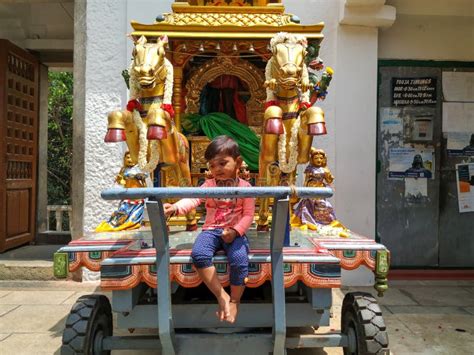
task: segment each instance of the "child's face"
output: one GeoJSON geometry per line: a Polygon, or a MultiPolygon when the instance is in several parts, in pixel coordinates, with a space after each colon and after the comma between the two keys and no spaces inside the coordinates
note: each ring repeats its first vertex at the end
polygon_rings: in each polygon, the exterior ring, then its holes
{"type": "Polygon", "coordinates": [[[209,169],[216,180],[236,179],[238,171],[242,163],[241,157],[234,158],[228,155],[219,154],[216,157],[209,161],[209,169]]]}

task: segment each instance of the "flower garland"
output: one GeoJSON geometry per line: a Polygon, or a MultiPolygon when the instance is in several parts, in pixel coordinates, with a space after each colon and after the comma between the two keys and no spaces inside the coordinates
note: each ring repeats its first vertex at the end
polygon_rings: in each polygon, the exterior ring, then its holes
{"type": "Polygon", "coordinates": [[[139,112],[137,109],[134,109],[132,114],[134,122],[138,129],[139,135],[139,144],[138,165],[141,170],[145,172],[152,172],[156,167],[159,161],[158,141],[152,140],[150,144],[150,159],[151,160],[147,161],[148,143],[146,136],[146,127],[143,122],[139,112]]]}
{"type": "Polygon", "coordinates": [[[290,173],[294,171],[297,165],[298,161],[298,134],[300,127],[301,118],[298,116],[299,117],[295,120],[291,129],[291,135],[289,145],[290,152],[288,162],[286,156],[286,132],[280,135],[278,143],[278,152],[279,166],[281,171],[285,173],[290,173]]]}
{"type": "MultiPolygon", "coordinates": [[[[142,171],[150,173],[155,169],[159,161],[158,141],[154,140],[150,141],[150,160],[147,162],[148,144],[149,142],[146,137],[147,130],[137,108],[133,107],[132,116],[139,133],[139,143],[138,166],[142,171]]],[[[130,97],[130,101],[138,99],[141,88],[134,69],[133,70],[134,62],[132,59],[129,68],[129,77],[130,97]]],[[[173,68],[171,63],[165,58],[165,65],[167,72],[165,83],[164,102],[162,104],[171,103],[173,76],[173,68]]]]}
{"type": "Polygon", "coordinates": [[[139,93],[141,89],[141,88],[136,76],[135,71],[133,68],[134,66],[134,60],[132,60],[130,64],[128,72],[129,72],[129,92],[130,100],[136,99],[139,97],[139,93]]]}

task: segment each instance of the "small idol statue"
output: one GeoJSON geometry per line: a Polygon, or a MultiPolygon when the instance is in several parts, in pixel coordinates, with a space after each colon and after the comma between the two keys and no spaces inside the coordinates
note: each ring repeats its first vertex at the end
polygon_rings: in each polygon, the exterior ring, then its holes
{"type": "MultiPolygon", "coordinates": [[[[330,202],[325,199],[308,199],[304,198],[295,204],[294,209],[294,215],[292,225],[297,226],[305,225],[311,229],[316,230],[323,225],[328,225],[336,220],[334,210],[330,202]]],[[[327,166],[327,159],[324,151],[313,147],[310,152],[310,163],[305,170],[305,179],[304,186],[309,187],[329,187],[334,180],[334,178],[327,166]]]]}
{"type": "Polygon", "coordinates": [[[239,177],[244,180],[250,182],[251,178],[249,169],[248,164],[244,161],[243,160],[240,168],[239,171],[239,177]]]}
{"type": "MultiPolygon", "coordinates": [[[[135,229],[140,227],[144,216],[144,200],[121,200],[117,210],[115,210],[107,221],[102,221],[96,228],[96,232],[103,232],[127,230],[135,229]]],[[[123,165],[115,180],[118,184],[126,188],[141,188],[147,186],[146,181],[148,174],[142,172],[138,167],[138,165],[134,165],[129,152],[125,152],[123,160],[123,165]]]]}

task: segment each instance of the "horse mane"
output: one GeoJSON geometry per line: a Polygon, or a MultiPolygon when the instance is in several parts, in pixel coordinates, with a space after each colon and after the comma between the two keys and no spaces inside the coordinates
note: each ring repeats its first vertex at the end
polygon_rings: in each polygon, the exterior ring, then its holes
{"type": "Polygon", "coordinates": [[[306,50],[307,45],[307,41],[306,37],[302,35],[289,33],[285,32],[278,32],[270,41],[270,45],[273,51],[275,47],[275,46],[281,43],[286,43],[299,44],[303,46],[306,50]]]}

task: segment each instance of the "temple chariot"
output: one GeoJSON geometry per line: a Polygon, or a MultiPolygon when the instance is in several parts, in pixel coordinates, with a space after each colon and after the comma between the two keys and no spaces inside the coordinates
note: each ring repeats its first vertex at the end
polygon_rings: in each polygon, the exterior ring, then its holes
{"type": "MultiPolygon", "coordinates": [[[[387,288],[389,253],[385,247],[346,228],[327,199],[332,195],[333,176],[327,166],[328,156],[318,147],[318,136],[327,134],[324,113],[317,105],[326,97],[333,72],[318,56],[324,24],[301,25],[297,16],[286,13],[279,0],[191,0],[174,2],[171,13],[158,16],[155,23],[149,25],[132,22],[133,60],[123,74],[130,93],[130,102],[122,110],[111,112],[108,117],[107,143],[125,142],[127,148],[117,182],[125,188],[103,191],[103,198],[121,201],[115,212],[92,232],[62,248],[55,254],[55,274],[64,276],[83,267],[100,273],[102,290],[112,291],[112,301],[101,295],[84,296],[78,299],[67,320],[63,336],[62,353],[85,354],[107,353],[115,349],[160,349],[163,354],[221,354],[229,349],[250,354],[283,354],[290,348],[343,347],[345,354],[388,354],[388,337],[380,309],[375,298],[367,293],[346,293],[341,312],[341,332],[319,332],[319,328],[330,326],[332,289],[341,287],[341,270],[349,272],[363,266],[373,270],[376,290],[381,297],[387,288]],[[249,277],[237,320],[234,324],[224,324],[215,318],[212,300],[193,267],[190,254],[203,211],[198,209],[181,218],[165,219],[161,203],[183,197],[205,197],[226,198],[239,195],[258,197],[254,226],[247,234],[250,241],[249,277]],[[203,153],[212,138],[226,134],[238,142],[245,162],[239,176],[255,188],[230,188],[198,189],[210,175],[203,153]],[[112,324],[112,312],[117,313],[117,327],[132,331],[143,328],[156,329],[152,335],[115,336],[112,324]],[[297,166],[304,166],[304,175],[298,185],[297,166]],[[310,333],[293,332],[304,327],[312,329],[310,333]]],[[[226,255],[218,254],[213,258],[221,283],[226,287],[230,282],[226,255]]]]}

